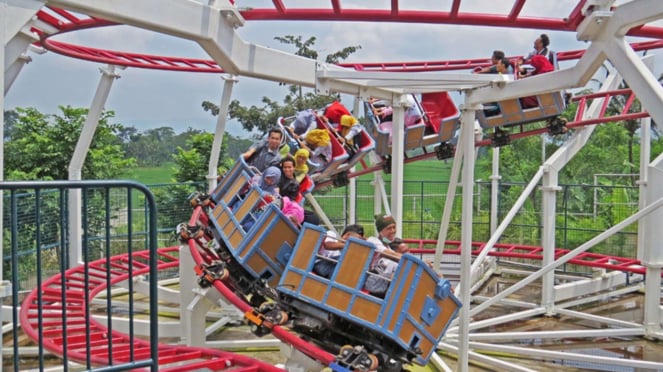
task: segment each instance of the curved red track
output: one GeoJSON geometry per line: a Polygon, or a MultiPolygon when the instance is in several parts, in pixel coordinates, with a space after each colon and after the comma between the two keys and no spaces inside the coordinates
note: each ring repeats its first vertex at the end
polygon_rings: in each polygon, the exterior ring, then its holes
{"type": "MultiPolygon", "coordinates": [[[[139,251],[130,255],[126,254],[99,260],[66,271],[64,276],[57,275],[44,282],[40,288],[35,288],[27,297],[21,306],[20,315],[21,326],[27,335],[36,342],[41,342],[46,349],[57,355],[64,355],[65,344],[69,360],[86,363],[89,352],[92,365],[106,365],[130,362],[133,356],[134,360],[143,360],[150,357],[150,342],[137,338],[131,338],[126,334],[116,331],[109,332],[105,325],[94,320],[88,312],[89,303],[108,286],[132,279],[129,274],[135,276],[149,273],[149,251],[139,251]],[[40,323],[40,315],[44,318],[40,323]]],[[[160,371],[191,371],[205,369],[217,371],[228,370],[279,372],[284,371],[267,363],[241,355],[223,351],[203,348],[161,344],[159,348],[158,362],[160,371]]],[[[170,247],[158,249],[158,269],[162,270],[179,267],[179,260],[177,254],[179,247],[170,247]]]]}
{"type": "MultiPolygon", "coordinates": [[[[374,7],[358,8],[356,4],[351,8],[344,8],[342,0],[331,0],[329,8],[286,7],[282,0],[272,0],[273,8],[255,8],[239,11],[246,21],[320,21],[381,22],[470,25],[528,29],[564,31],[573,32],[584,18],[580,11],[587,0],[582,0],[564,17],[555,18],[544,14],[534,16],[522,14],[527,0],[515,0],[509,11],[502,14],[497,14],[465,11],[461,9],[462,0],[454,0],[449,10],[435,11],[406,9],[396,1],[391,1],[390,8],[376,9],[374,7]]],[[[110,26],[116,24],[105,20],[89,17],[82,18],[61,9],[48,7],[38,11],[38,19],[58,31],[50,32],[34,27],[33,31],[40,35],[40,42],[43,47],[54,52],[75,58],[116,65],[139,68],[194,72],[220,73],[224,71],[212,60],[161,56],[101,49],[56,41],[52,37],[63,33],[92,28],[110,26]]],[[[488,59],[466,59],[464,60],[436,61],[370,62],[341,63],[340,66],[366,71],[412,72],[431,71],[468,70],[491,63],[488,59]]],[[[627,35],[652,39],[632,44],[635,51],[663,48],[663,27],[643,26],[631,29],[627,35]]],[[[558,61],[579,59],[583,54],[584,50],[558,52],[558,61]]]]}
{"type": "MultiPolygon", "coordinates": [[[[527,0],[514,0],[508,12],[497,14],[462,11],[462,0],[453,0],[448,10],[435,11],[410,10],[402,8],[397,0],[392,0],[386,9],[364,8],[344,8],[342,0],[330,0],[330,8],[298,8],[286,7],[282,0],[272,0],[273,7],[245,10],[240,13],[248,21],[271,20],[308,21],[395,22],[475,25],[512,28],[542,29],[573,32],[583,19],[580,10],[586,1],[582,0],[564,17],[530,16],[522,15],[527,0]]],[[[62,355],[65,327],[70,359],[85,362],[88,345],[85,338],[85,302],[80,289],[85,284],[83,266],[66,271],[66,275],[53,277],[27,297],[21,309],[22,326],[28,336],[37,341],[41,338],[46,348],[62,355]],[[60,316],[46,317],[42,323],[38,322],[39,289],[43,294],[40,300],[47,305],[49,311],[60,316]],[[66,313],[67,324],[63,323],[60,317],[66,313]],[[62,293],[62,288],[67,288],[66,295],[62,293]]],[[[55,41],[52,37],[66,32],[115,25],[105,20],[89,17],[82,18],[58,8],[45,8],[38,12],[38,19],[49,27],[33,27],[32,31],[40,35],[40,46],[57,53],[85,60],[129,67],[192,72],[221,73],[222,69],[212,60],[161,56],[100,49],[55,41]]],[[[253,359],[217,350],[166,345],[159,348],[159,362],[163,370],[182,371],[208,368],[214,370],[241,366],[253,371],[282,371],[277,368],[253,359]],[[190,360],[190,365],[167,368],[174,360],[177,354],[177,361],[190,360]]],[[[93,341],[90,350],[94,363],[107,364],[111,357],[108,345],[112,341],[112,357],[115,362],[126,361],[129,354],[123,351],[133,349],[136,356],[149,356],[149,343],[141,340],[130,340],[126,335],[113,331],[110,335],[104,326],[92,320],[89,331],[93,341]]],[[[442,61],[372,63],[346,63],[341,65],[355,70],[405,72],[463,70],[486,65],[488,59],[468,59],[464,60],[442,61]]],[[[107,283],[115,283],[129,279],[128,261],[140,267],[145,261],[146,252],[136,252],[131,257],[123,255],[90,263],[87,269],[94,274],[87,283],[95,294],[106,288],[107,283]],[[104,272],[107,262],[113,268],[108,275],[104,272]]],[[[587,253],[576,258],[576,264],[639,273],[643,270],[638,260],[587,253]]],[[[282,340],[296,347],[311,357],[327,364],[333,360],[333,356],[279,327],[275,327],[274,334],[282,340]]],[[[652,39],[632,44],[635,51],[663,48],[663,27],[644,26],[632,29],[627,34],[652,39]]],[[[541,247],[497,244],[493,255],[534,259],[540,259],[541,247]]],[[[626,110],[620,115],[608,118],[602,113],[600,117],[591,121],[574,121],[567,126],[572,127],[647,116],[647,112],[630,113],[626,110]]],[[[159,269],[178,266],[178,258],[171,255],[178,247],[159,249],[159,269]]],[[[217,290],[242,311],[248,311],[248,305],[217,280],[214,285],[217,290]]],[[[559,61],[578,59],[583,55],[584,50],[558,52],[559,61]]],[[[207,260],[191,241],[190,248],[196,262],[207,260]]],[[[545,132],[541,129],[512,135],[513,139],[545,132]]],[[[201,210],[197,209],[192,216],[192,222],[203,217],[201,210]]],[[[133,270],[133,276],[148,271],[146,268],[133,270]]],[[[477,254],[485,243],[474,243],[477,254]]],[[[585,97],[577,112],[582,113],[585,100],[593,97],[585,97]]],[[[421,241],[421,249],[433,242],[421,241]]],[[[488,145],[490,141],[481,141],[477,145],[488,145]]],[[[564,254],[564,250],[556,250],[556,256],[564,254]]],[[[444,252],[455,253],[460,251],[451,249],[444,252]]]]}

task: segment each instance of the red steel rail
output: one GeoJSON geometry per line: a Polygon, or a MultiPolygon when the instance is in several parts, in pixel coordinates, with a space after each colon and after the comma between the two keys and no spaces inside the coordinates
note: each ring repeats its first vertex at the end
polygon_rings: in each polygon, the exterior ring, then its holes
{"type": "MultiPolygon", "coordinates": [[[[90,316],[89,306],[95,295],[105,290],[107,286],[132,279],[130,277],[149,273],[149,251],[139,251],[131,255],[125,254],[99,260],[67,270],[64,275],[56,275],[44,282],[40,288],[35,288],[26,298],[21,306],[20,315],[21,326],[29,338],[44,345],[46,349],[58,355],[66,355],[72,360],[87,364],[89,352],[91,364],[101,366],[130,362],[133,357],[135,361],[150,358],[150,345],[149,341],[127,335],[115,330],[109,332],[105,325],[96,321],[90,316]]],[[[158,359],[159,371],[230,370],[277,372],[284,370],[246,356],[220,350],[164,344],[160,344],[158,359]]],[[[179,246],[158,249],[158,269],[163,270],[179,267],[178,253],[179,246]]]]}

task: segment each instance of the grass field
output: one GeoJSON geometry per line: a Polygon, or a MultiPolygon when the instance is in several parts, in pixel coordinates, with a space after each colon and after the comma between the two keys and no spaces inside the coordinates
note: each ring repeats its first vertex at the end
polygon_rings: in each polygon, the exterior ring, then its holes
{"type": "Polygon", "coordinates": [[[173,171],[174,163],[169,163],[164,165],[156,167],[138,167],[130,170],[118,177],[118,179],[131,180],[147,185],[164,184],[173,183],[173,171]]]}
{"type": "MultiPolygon", "coordinates": [[[[448,181],[451,168],[451,161],[445,162],[437,160],[423,160],[414,163],[406,164],[404,172],[404,181],[448,181]]],[[[132,169],[121,175],[118,179],[126,179],[136,181],[147,185],[164,184],[173,183],[173,163],[169,163],[158,167],[141,167],[132,169]]],[[[374,175],[368,174],[360,177],[361,180],[372,180],[374,175]]],[[[390,181],[390,175],[384,175],[386,181],[390,181]]]]}

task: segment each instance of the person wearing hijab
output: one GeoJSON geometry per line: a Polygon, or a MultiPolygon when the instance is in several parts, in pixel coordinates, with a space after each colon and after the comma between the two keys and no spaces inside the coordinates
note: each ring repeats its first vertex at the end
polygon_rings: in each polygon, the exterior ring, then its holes
{"type": "Polygon", "coordinates": [[[303,148],[298,149],[294,154],[295,162],[295,177],[300,184],[304,178],[308,174],[309,170],[307,163],[310,155],[308,150],[303,148]]]}
{"type": "Polygon", "coordinates": [[[281,175],[281,171],[278,167],[274,166],[269,166],[263,173],[260,179],[259,185],[260,189],[269,194],[278,195],[279,191],[278,186],[280,181],[281,175]]]}

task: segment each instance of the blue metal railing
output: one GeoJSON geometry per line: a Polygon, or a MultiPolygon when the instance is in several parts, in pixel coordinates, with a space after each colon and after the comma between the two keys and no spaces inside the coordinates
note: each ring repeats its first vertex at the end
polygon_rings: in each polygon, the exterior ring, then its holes
{"type": "MultiPolygon", "coordinates": [[[[0,188],[6,195],[3,216],[9,220],[3,222],[3,247],[10,247],[9,260],[3,260],[3,273],[9,271],[11,280],[13,371],[36,367],[42,370],[53,365],[53,361],[46,361],[46,346],[53,335],[44,334],[43,325],[47,322],[62,322],[61,338],[63,354],[58,362],[66,372],[71,360],[81,363],[89,370],[100,371],[123,371],[138,368],[147,368],[156,372],[158,368],[157,229],[157,207],[154,195],[146,186],[134,182],[122,181],[39,181],[35,182],[0,182],[0,188]],[[150,357],[137,356],[130,350],[128,356],[121,362],[114,361],[112,337],[108,337],[107,365],[94,358],[91,345],[86,349],[84,361],[80,355],[72,359],[68,354],[69,347],[67,334],[75,328],[84,327],[84,342],[89,346],[93,339],[91,302],[95,294],[90,291],[90,282],[99,278],[90,276],[89,265],[94,259],[90,253],[100,251],[107,259],[117,252],[117,237],[113,232],[113,212],[115,207],[111,201],[110,194],[118,190],[126,190],[127,209],[131,210],[133,193],[141,193],[144,197],[146,214],[147,245],[149,252],[149,327],[150,357]],[[84,270],[83,288],[71,288],[66,281],[71,242],[68,237],[69,222],[68,200],[72,189],[81,189],[81,209],[82,233],[80,240],[84,270]],[[19,318],[20,298],[25,295],[20,289],[20,276],[31,277],[36,280],[36,311],[30,314],[36,321],[38,352],[34,359],[21,356],[19,318]],[[42,293],[41,287],[53,274],[43,272],[46,258],[45,252],[53,252],[57,251],[60,296],[59,301],[64,305],[74,296],[81,296],[84,308],[84,324],[73,324],[62,304],[62,315],[53,314],[52,294],[42,293]],[[18,248],[27,244],[33,247],[33,254],[27,254],[18,248]],[[59,247],[46,251],[44,247],[59,247]],[[53,237],[57,237],[58,244],[54,244],[53,237]]],[[[108,336],[113,332],[111,266],[107,263],[105,267],[106,324],[108,336]]],[[[137,338],[134,326],[134,295],[133,280],[128,280],[128,315],[130,345],[137,338]]],[[[126,233],[126,252],[130,258],[134,252],[132,213],[127,213],[128,229],[126,233]]],[[[130,278],[134,269],[132,260],[126,260],[130,278]]],[[[96,316],[100,310],[97,306],[94,310],[96,316]]]]}

